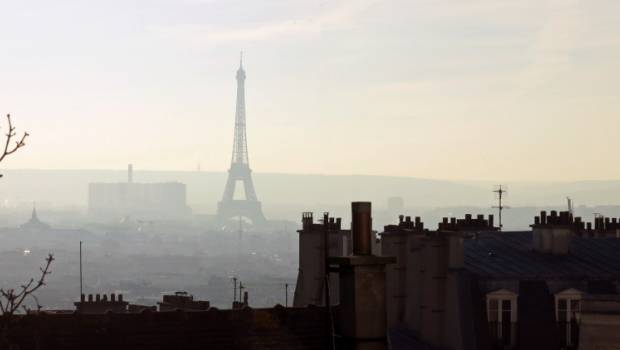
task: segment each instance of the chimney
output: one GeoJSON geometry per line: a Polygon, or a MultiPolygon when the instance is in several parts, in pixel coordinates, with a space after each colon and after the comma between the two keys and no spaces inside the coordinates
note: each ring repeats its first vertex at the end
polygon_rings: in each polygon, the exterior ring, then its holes
{"type": "Polygon", "coordinates": [[[372,229],[371,206],[371,202],[352,202],[352,227],[353,249],[353,255],[362,256],[371,255],[371,235],[372,229]]]}
{"type": "Polygon", "coordinates": [[[128,183],[131,184],[133,183],[133,164],[128,164],[128,183]]]}
{"type": "Polygon", "coordinates": [[[352,220],[353,256],[332,257],[328,260],[330,264],[339,265],[340,325],[341,337],[345,349],[371,349],[382,350],[386,349],[387,328],[386,323],[386,280],[385,265],[396,263],[396,258],[371,255],[372,226],[371,202],[352,202],[352,220]]]}
{"type": "Polygon", "coordinates": [[[544,253],[556,255],[565,255],[569,253],[570,241],[575,234],[575,230],[578,230],[580,226],[580,220],[575,220],[569,212],[565,211],[558,213],[555,211],[551,211],[551,214],[548,218],[545,211],[541,211],[540,217],[536,217],[533,225],[531,225],[533,232],[533,250],[540,253],[544,253]]]}

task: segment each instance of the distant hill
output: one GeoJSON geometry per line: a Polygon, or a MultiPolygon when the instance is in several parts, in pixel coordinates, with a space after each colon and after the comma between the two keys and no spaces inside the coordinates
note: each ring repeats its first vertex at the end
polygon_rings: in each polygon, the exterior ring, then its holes
{"type": "MultiPolygon", "coordinates": [[[[481,181],[450,181],[403,177],[348,175],[311,175],[255,173],[254,178],[257,193],[267,213],[272,212],[296,214],[303,210],[347,212],[348,202],[355,200],[372,200],[376,209],[385,209],[387,198],[391,196],[401,196],[407,208],[429,208],[447,206],[475,206],[487,208],[494,204],[493,182],[481,181]]],[[[119,170],[3,170],[4,177],[0,181],[0,199],[7,205],[29,205],[34,201],[56,207],[85,207],[87,202],[87,185],[91,182],[126,182],[126,172],[119,170]]],[[[508,183],[509,192],[506,203],[513,206],[544,206],[555,205],[564,206],[566,196],[572,197],[577,205],[612,205],[620,203],[620,181],[581,181],[549,183],[524,182],[508,183]]],[[[213,213],[222,194],[227,174],[222,172],[134,171],[134,182],[155,182],[178,181],[187,185],[188,204],[193,207],[195,213],[213,213]]]]}

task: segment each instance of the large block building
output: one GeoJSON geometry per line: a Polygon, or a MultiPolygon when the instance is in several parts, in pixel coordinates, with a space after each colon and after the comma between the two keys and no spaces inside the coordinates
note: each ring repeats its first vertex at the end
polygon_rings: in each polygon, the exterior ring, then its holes
{"type": "Polygon", "coordinates": [[[130,216],[142,219],[173,219],[188,215],[191,212],[186,202],[186,185],[178,182],[150,183],[134,183],[131,164],[128,170],[128,181],[117,183],[90,183],[88,191],[88,211],[91,216],[102,218],[114,218],[130,216]]]}

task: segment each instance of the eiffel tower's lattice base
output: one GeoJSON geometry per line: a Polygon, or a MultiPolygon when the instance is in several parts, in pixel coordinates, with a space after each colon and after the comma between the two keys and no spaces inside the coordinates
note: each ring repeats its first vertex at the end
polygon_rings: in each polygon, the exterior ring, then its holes
{"type": "Polygon", "coordinates": [[[231,219],[241,216],[251,220],[254,225],[259,225],[265,223],[266,220],[262,212],[262,207],[261,202],[249,200],[226,200],[218,203],[217,219],[221,222],[225,222],[231,219]]]}

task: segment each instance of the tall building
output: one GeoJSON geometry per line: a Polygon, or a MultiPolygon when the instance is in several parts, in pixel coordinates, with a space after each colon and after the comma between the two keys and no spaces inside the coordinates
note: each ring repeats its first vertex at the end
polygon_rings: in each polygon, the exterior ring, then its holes
{"type": "Polygon", "coordinates": [[[192,212],[186,203],[186,185],[178,182],[152,183],[137,183],[133,181],[133,169],[131,163],[128,167],[128,177],[127,182],[113,183],[90,183],[88,194],[88,211],[90,215],[102,218],[114,218],[131,216],[142,219],[174,219],[188,215],[192,212]]]}
{"type": "Polygon", "coordinates": [[[240,60],[240,65],[236,75],[237,85],[237,94],[233,148],[231,164],[228,174],[228,178],[222,200],[218,204],[217,216],[220,221],[225,221],[231,218],[241,216],[249,219],[255,224],[259,224],[265,221],[261,204],[257,198],[252,180],[248,154],[246,130],[245,99],[245,83],[246,75],[242,65],[242,60],[240,60]],[[234,195],[238,181],[243,184],[245,198],[241,199],[235,199],[234,195]]]}

